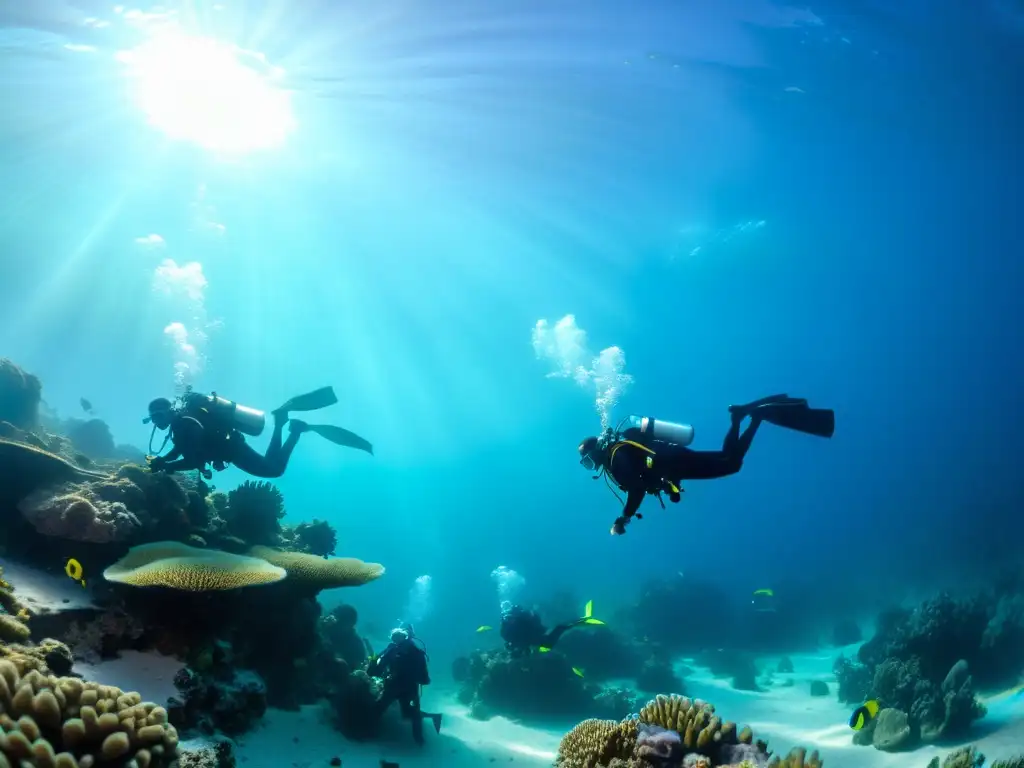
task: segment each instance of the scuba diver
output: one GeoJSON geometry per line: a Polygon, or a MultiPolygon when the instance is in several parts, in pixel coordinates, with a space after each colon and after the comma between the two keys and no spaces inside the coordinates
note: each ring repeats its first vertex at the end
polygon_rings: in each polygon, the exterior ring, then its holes
{"type": "Polygon", "coordinates": [[[432,722],[436,732],[440,733],[442,715],[438,713],[425,713],[420,708],[420,686],[431,684],[427,665],[428,659],[425,649],[414,637],[411,626],[409,629],[397,628],[392,631],[390,638],[391,642],[379,656],[371,660],[367,672],[372,676],[384,678],[382,694],[377,703],[376,714],[378,718],[397,700],[403,717],[411,720],[413,737],[418,744],[424,744],[422,719],[429,718],[432,722]]]}
{"type": "Polygon", "coordinates": [[[373,453],[372,444],[346,429],[329,425],[312,425],[289,417],[290,412],[319,410],[339,402],[332,387],[328,386],[293,398],[272,412],[274,427],[269,447],[263,456],[246,443],[245,436],[259,436],[265,428],[265,413],[219,397],[216,393],[208,395],[187,391],[174,403],[165,398],[156,398],[148,406],[149,416],[142,421],[153,424],[149,448],[151,455],[153,438],[157,430],[169,430],[157,454],[171,441],[172,448],[165,456],[151,456],[149,460],[151,470],[169,472],[197,470],[207,479],[213,477],[207,463],[220,472],[230,463],[254,477],[277,478],[283,474],[300,436],[306,432],[313,432],[336,444],[373,453]],[[289,437],[283,441],[282,433],[286,422],[289,426],[289,437]]]}
{"type": "MultiPolygon", "coordinates": [[[[503,603],[500,630],[500,634],[510,655],[515,657],[530,654],[535,647],[540,653],[549,652],[566,632],[572,628],[587,625],[604,625],[604,622],[592,616],[593,602],[589,601],[586,605],[583,617],[556,625],[550,632],[546,630],[538,613],[510,603],[503,603]]],[[[485,631],[491,627],[479,627],[478,632],[485,631]]]]}
{"type": "Polygon", "coordinates": [[[612,535],[622,535],[633,516],[643,518],[637,511],[647,494],[657,496],[664,507],[661,493],[667,493],[673,504],[681,500],[681,481],[719,478],[737,473],[742,467],[744,458],[760,424],[764,422],[825,438],[831,438],[834,431],[834,410],[810,408],[806,400],[782,394],[768,397],[741,406],[730,406],[731,424],[720,451],[699,451],[688,448],[695,434],[692,426],[672,423],[648,417],[629,416],[616,430],[607,429],[603,435],[587,437],[579,444],[580,463],[588,470],[597,471],[594,480],[604,475],[628,495],[621,514],[611,528],[612,535]],[[746,417],[750,422],[741,434],[740,427],[746,417]],[[620,432],[626,420],[632,425],[620,432]]]}

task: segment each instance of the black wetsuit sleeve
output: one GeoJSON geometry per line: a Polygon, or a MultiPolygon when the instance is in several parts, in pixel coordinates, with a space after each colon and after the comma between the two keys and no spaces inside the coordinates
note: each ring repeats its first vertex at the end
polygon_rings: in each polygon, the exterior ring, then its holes
{"type": "Polygon", "coordinates": [[[159,465],[159,470],[171,473],[178,471],[187,471],[201,468],[194,465],[196,464],[186,459],[180,459],[180,460],[169,462],[164,462],[159,465]]]}
{"type": "Polygon", "coordinates": [[[172,449],[166,454],[160,457],[162,463],[172,462],[183,457],[183,453],[177,446],[172,446],[172,449]]]}
{"type": "Polygon", "coordinates": [[[634,516],[638,510],[645,497],[645,490],[628,490],[627,499],[623,508],[622,516],[627,520],[634,516]]]}

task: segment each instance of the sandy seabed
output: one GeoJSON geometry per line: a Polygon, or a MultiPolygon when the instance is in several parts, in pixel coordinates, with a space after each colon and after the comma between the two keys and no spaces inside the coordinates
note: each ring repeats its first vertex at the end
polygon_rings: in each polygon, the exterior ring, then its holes
{"type": "MultiPolygon", "coordinates": [[[[470,719],[467,709],[456,702],[453,691],[426,689],[423,708],[445,714],[440,736],[425,722],[426,744],[421,748],[412,743],[407,724],[392,715],[380,739],[370,743],[348,742],[330,725],[321,706],[309,706],[296,713],[270,709],[259,728],[239,738],[236,755],[240,768],[326,768],[334,756],[341,759],[343,768],[379,768],[381,759],[398,763],[404,768],[472,768],[503,765],[519,768],[551,766],[565,728],[549,729],[524,726],[500,717],[485,721],[470,719]]],[[[819,750],[827,768],[925,768],[932,756],[943,755],[959,744],[922,748],[908,753],[890,754],[852,744],[848,721],[851,709],[836,700],[832,664],[838,650],[819,654],[792,655],[794,674],[774,674],[771,685],[760,692],[738,691],[700,667],[686,677],[688,695],[711,701],[723,717],[752,727],[759,738],[768,739],[770,749],[783,755],[795,744],[819,750]],[[830,697],[811,697],[808,690],[813,679],[830,683],[830,697]]],[[[1007,693],[985,699],[990,713],[976,725],[974,742],[991,761],[1024,752],[1024,693],[1007,693]]],[[[170,693],[168,686],[175,663],[146,654],[126,653],[120,659],[80,670],[86,676],[130,690],[139,690],[145,698],[160,701],[170,693]]],[[[775,667],[774,659],[764,659],[768,668],[775,667]]]]}

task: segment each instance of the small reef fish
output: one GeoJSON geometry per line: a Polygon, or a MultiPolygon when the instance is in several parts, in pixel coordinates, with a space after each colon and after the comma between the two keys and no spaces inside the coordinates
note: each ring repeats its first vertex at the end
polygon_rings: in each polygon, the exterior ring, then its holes
{"type": "Polygon", "coordinates": [[[78,560],[74,558],[69,558],[65,566],[65,572],[69,578],[78,583],[84,588],[86,588],[86,582],[84,576],[84,571],[82,566],[78,560]]]}
{"type": "Polygon", "coordinates": [[[855,710],[851,716],[849,723],[850,727],[854,730],[861,730],[877,716],[880,706],[877,700],[869,700],[855,710]]]}
{"type": "Polygon", "coordinates": [[[92,414],[94,410],[91,402],[83,397],[84,398],[80,398],[80,404],[83,410],[87,413],[92,414]]]}
{"type": "Polygon", "coordinates": [[[479,627],[478,627],[476,631],[478,633],[489,631],[493,629],[491,626],[487,625],[483,625],[479,627]]]}
{"type": "Polygon", "coordinates": [[[578,677],[582,678],[584,677],[584,673],[580,668],[576,667],[572,667],[572,669],[573,673],[577,675],[578,677]]]}
{"type": "Polygon", "coordinates": [[[751,602],[756,612],[776,612],[774,591],[771,589],[758,589],[753,592],[753,597],[751,602]]]}

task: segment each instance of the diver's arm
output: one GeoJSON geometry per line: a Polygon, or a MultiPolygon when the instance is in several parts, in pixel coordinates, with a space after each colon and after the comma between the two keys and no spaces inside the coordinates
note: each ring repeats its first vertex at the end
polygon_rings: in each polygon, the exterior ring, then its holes
{"type": "Polygon", "coordinates": [[[177,460],[183,458],[183,452],[176,446],[172,446],[171,450],[168,453],[158,457],[161,463],[165,463],[177,460]]]}
{"type": "Polygon", "coordinates": [[[622,515],[627,521],[633,517],[637,512],[646,495],[644,490],[633,489],[628,492],[626,501],[623,508],[622,515]]]}
{"type": "Polygon", "coordinates": [[[195,462],[183,458],[175,461],[161,461],[156,470],[169,473],[199,469],[200,467],[195,466],[195,462]]]}

